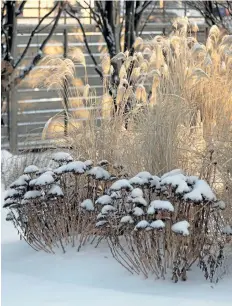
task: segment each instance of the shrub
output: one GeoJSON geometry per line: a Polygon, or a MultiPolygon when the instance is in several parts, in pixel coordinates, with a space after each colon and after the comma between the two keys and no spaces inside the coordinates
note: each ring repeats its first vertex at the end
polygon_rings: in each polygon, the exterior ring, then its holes
{"type": "Polygon", "coordinates": [[[53,161],[57,163],[59,167],[52,169],[47,168],[39,169],[33,165],[26,167],[23,175],[10,185],[10,189],[6,190],[4,207],[9,209],[7,220],[12,221],[22,237],[36,250],[42,249],[53,253],[58,246],[65,252],[67,245],[77,246],[79,250],[86,242],[97,239],[97,246],[103,239],[107,241],[114,258],[131,273],[142,274],[146,277],[152,274],[159,278],[164,278],[167,272],[172,268],[172,278],[175,282],[179,279],[186,280],[188,271],[195,262],[199,261],[200,268],[204,271],[206,277],[213,281],[216,270],[223,262],[223,252],[226,242],[231,239],[232,229],[230,225],[224,226],[221,214],[221,210],[225,209],[225,203],[217,200],[215,195],[207,183],[196,176],[188,176],[178,169],[169,172],[160,177],[151,175],[148,171],[143,171],[130,178],[123,171],[122,166],[112,165],[104,159],[95,166],[90,160],[84,161],[74,161],[69,153],[59,152],[53,154],[53,161]],[[109,173],[114,170],[114,174],[109,173]]]}

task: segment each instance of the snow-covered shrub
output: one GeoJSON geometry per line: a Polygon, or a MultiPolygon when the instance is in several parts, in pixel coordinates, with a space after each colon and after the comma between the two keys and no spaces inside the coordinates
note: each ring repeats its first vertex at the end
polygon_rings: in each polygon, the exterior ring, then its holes
{"type": "Polygon", "coordinates": [[[48,252],[53,252],[55,247],[60,246],[65,252],[65,244],[70,243],[74,246],[78,243],[78,249],[90,239],[97,231],[95,227],[95,223],[96,216],[102,213],[102,215],[107,214],[114,210],[114,207],[110,205],[112,200],[110,196],[105,194],[112,183],[112,176],[107,170],[109,163],[105,160],[98,163],[102,165],[94,166],[92,161],[74,161],[71,155],[66,152],[59,152],[53,154],[47,164],[57,166],[52,168],[43,164],[43,168],[39,168],[34,165],[27,165],[23,170],[23,174],[10,184],[10,188],[5,192],[4,207],[11,211],[7,219],[13,221],[14,225],[22,237],[34,248],[38,250],[43,249],[48,252]]]}
{"type": "Polygon", "coordinates": [[[187,272],[195,262],[199,262],[200,267],[204,270],[205,277],[213,281],[217,270],[223,259],[223,251],[226,240],[222,234],[231,237],[231,226],[224,227],[221,219],[221,201],[217,201],[216,197],[206,181],[202,180],[195,176],[189,176],[179,169],[165,174],[161,177],[153,176],[147,172],[142,172],[131,178],[114,181],[105,195],[98,198],[95,202],[104,206],[96,219],[96,226],[99,235],[107,240],[114,258],[131,273],[142,274],[146,277],[152,274],[159,278],[164,278],[168,271],[172,270],[172,279],[176,282],[180,279],[187,280],[187,272]]]}
{"type": "Polygon", "coordinates": [[[12,183],[6,193],[4,207],[10,210],[6,220],[12,221],[22,237],[36,250],[42,249],[48,252],[54,252],[55,248],[59,247],[65,252],[66,244],[71,244],[80,250],[81,246],[89,241],[97,239],[97,245],[105,238],[115,259],[132,273],[142,274],[146,277],[152,274],[159,278],[164,278],[168,271],[172,270],[172,277],[175,282],[179,279],[186,280],[188,271],[197,260],[207,279],[213,280],[216,270],[223,260],[223,253],[224,245],[232,238],[231,225],[224,225],[221,216],[221,212],[225,207],[225,203],[217,200],[215,195],[206,181],[202,180],[195,176],[186,176],[182,170],[174,170],[159,177],[144,171],[132,177],[121,176],[115,169],[114,176],[108,171],[113,166],[105,160],[95,165],[90,161],[75,161],[69,154],[60,152],[53,157],[57,164],[56,168],[38,168],[33,165],[28,165],[21,176],[12,183]]]}

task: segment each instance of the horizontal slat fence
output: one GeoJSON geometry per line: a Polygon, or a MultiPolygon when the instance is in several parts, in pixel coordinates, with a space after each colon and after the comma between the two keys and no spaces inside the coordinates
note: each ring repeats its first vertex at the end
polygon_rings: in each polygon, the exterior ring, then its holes
{"type": "MultiPolygon", "coordinates": [[[[49,118],[63,111],[62,100],[56,89],[49,90],[42,88],[33,88],[26,79],[17,89],[16,93],[17,103],[17,124],[14,132],[18,134],[18,150],[28,147],[34,148],[40,145],[45,145],[46,141],[36,141],[41,139],[41,133],[45,124],[49,118]]],[[[67,46],[68,52],[74,48],[81,48],[86,56],[88,82],[92,89],[92,96],[100,102],[103,91],[102,82],[94,67],[92,60],[85,46],[80,29],[74,19],[66,18],[66,25],[63,18],[59,23],[45,49],[45,53],[53,51],[56,55],[63,56],[64,48],[64,30],[67,30],[67,46]]],[[[150,39],[157,35],[169,34],[171,31],[171,24],[170,20],[175,16],[173,10],[167,11],[164,16],[160,10],[153,14],[144,28],[141,37],[145,39],[150,39]]],[[[106,45],[101,33],[97,29],[95,24],[84,24],[85,29],[88,42],[92,52],[98,64],[100,64],[100,58],[102,50],[106,45]]],[[[17,54],[19,57],[26,46],[30,36],[31,30],[35,27],[29,24],[28,18],[26,25],[22,18],[18,24],[17,35],[17,54]]],[[[32,58],[37,54],[40,45],[50,30],[48,26],[40,33],[35,35],[24,59],[23,60],[19,69],[23,69],[30,63],[32,58]]],[[[7,113],[2,115],[6,126],[2,127],[1,137],[2,148],[9,148],[7,113]]],[[[75,68],[77,78],[82,80],[84,85],[85,68],[77,64],[75,68]]],[[[206,26],[202,23],[199,27],[198,37],[199,41],[204,41],[206,36],[206,26]]],[[[143,26],[144,18],[141,23],[140,30],[143,26]]],[[[32,17],[31,22],[36,21],[32,17]]],[[[51,141],[46,144],[50,145],[51,141]]],[[[35,68],[39,69],[39,65],[35,68]]],[[[28,79],[30,82],[30,74],[28,79]]]]}

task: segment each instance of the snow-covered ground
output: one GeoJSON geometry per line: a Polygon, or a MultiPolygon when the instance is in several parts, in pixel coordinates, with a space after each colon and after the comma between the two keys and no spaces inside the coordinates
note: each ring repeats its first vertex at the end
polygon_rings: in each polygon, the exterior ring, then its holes
{"type": "Polygon", "coordinates": [[[84,248],[78,253],[75,249],[71,249],[65,254],[58,253],[54,255],[50,255],[43,252],[36,252],[32,249],[24,242],[20,241],[14,229],[11,224],[5,221],[6,210],[1,210],[2,230],[2,306],[9,306],[15,305],[20,306],[87,306],[91,305],[98,306],[123,306],[160,305],[165,306],[173,304],[176,306],[202,306],[204,305],[217,306],[231,305],[232,301],[232,293],[231,289],[232,277],[228,275],[216,285],[213,285],[204,280],[202,273],[197,270],[190,273],[188,281],[175,284],[168,280],[162,281],[155,281],[151,279],[145,280],[139,277],[130,275],[112,258],[110,253],[106,246],[101,245],[96,249],[91,246],[84,248]]]}

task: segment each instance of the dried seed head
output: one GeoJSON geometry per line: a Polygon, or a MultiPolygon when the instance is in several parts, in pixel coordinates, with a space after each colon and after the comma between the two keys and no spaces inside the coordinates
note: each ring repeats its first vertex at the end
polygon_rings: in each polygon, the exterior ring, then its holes
{"type": "Polygon", "coordinates": [[[86,98],[89,96],[90,85],[88,84],[87,83],[84,87],[83,93],[83,97],[86,98]]]}
{"type": "Polygon", "coordinates": [[[196,33],[197,31],[198,33],[199,29],[196,23],[197,22],[195,22],[191,24],[191,28],[192,32],[196,33]]]}
{"type": "Polygon", "coordinates": [[[75,48],[73,49],[72,49],[70,53],[70,57],[75,61],[76,61],[81,64],[81,65],[86,66],[85,56],[84,55],[83,51],[79,48],[75,48]]]}
{"type": "Polygon", "coordinates": [[[139,85],[136,89],[135,95],[137,100],[142,102],[145,103],[147,102],[147,95],[145,87],[143,85],[139,85]]]}
{"type": "Polygon", "coordinates": [[[111,66],[111,63],[109,54],[105,54],[103,57],[102,62],[102,70],[104,75],[105,75],[109,74],[111,66]]]}
{"type": "Polygon", "coordinates": [[[127,72],[124,64],[123,64],[120,69],[119,74],[119,78],[122,79],[127,78],[127,72]]]}
{"type": "Polygon", "coordinates": [[[131,78],[130,76],[131,81],[135,82],[138,78],[140,75],[140,67],[135,67],[137,68],[134,68],[131,74],[131,78]]]}
{"type": "Polygon", "coordinates": [[[141,37],[137,37],[135,41],[133,46],[135,50],[137,49],[141,49],[143,46],[143,39],[141,37]]]}
{"type": "Polygon", "coordinates": [[[110,74],[112,75],[114,72],[114,68],[111,64],[110,69],[110,74]]]}
{"type": "Polygon", "coordinates": [[[213,65],[212,64],[212,60],[209,54],[206,54],[204,61],[204,65],[207,66],[213,65]]]}
{"type": "Polygon", "coordinates": [[[144,60],[142,64],[140,65],[140,69],[141,73],[145,73],[145,75],[148,71],[149,64],[147,60],[144,60]]]}
{"type": "Polygon", "coordinates": [[[134,96],[133,90],[133,86],[129,86],[126,91],[125,95],[125,99],[126,101],[134,96]]]}
{"type": "Polygon", "coordinates": [[[110,60],[112,61],[110,62],[116,62],[121,60],[125,60],[126,59],[126,55],[122,52],[120,52],[110,60]]]}
{"type": "Polygon", "coordinates": [[[117,105],[121,104],[123,100],[126,89],[124,86],[119,86],[118,89],[116,100],[117,105]]]}
{"type": "Polygon", "coordinates": [[[112,96],[108,94],[104,94],[102,100],[102,117],[105,118],[109,118],[111,115],[113,107],[113,100],[112,96]]]}

